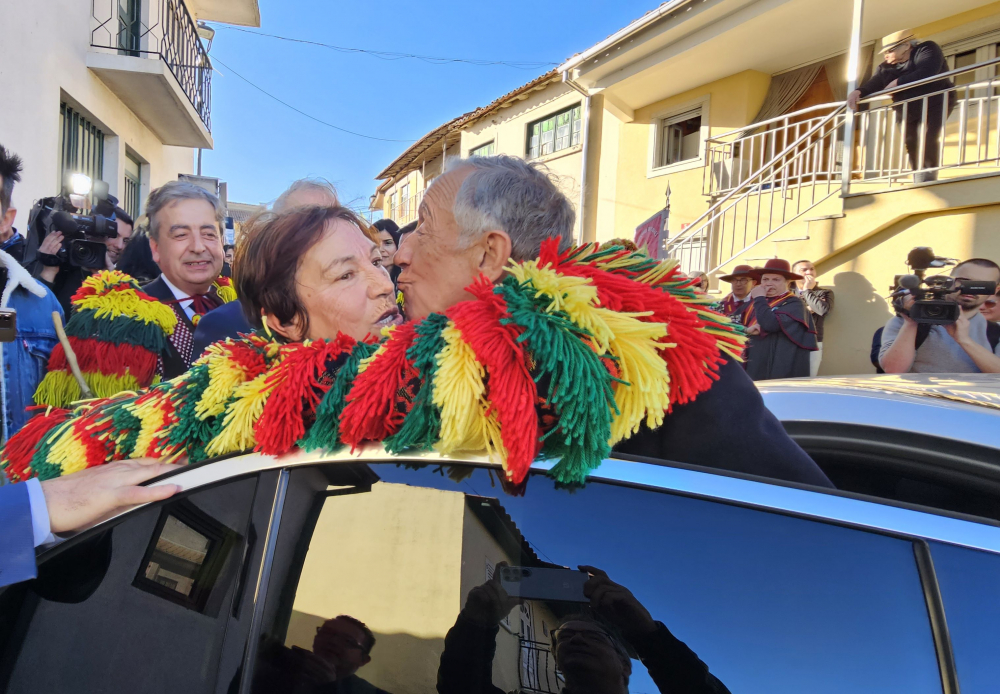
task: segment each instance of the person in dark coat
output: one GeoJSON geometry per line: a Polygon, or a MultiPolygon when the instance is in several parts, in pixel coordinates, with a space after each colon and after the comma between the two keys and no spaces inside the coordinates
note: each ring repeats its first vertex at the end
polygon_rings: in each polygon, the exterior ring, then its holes
{"type": "Polygon", "coordinates": [[[146,294],[171,307],[178,319],[173,332],[169,337],[170,347],[162,357],[161,378],[168,380],[186,372],[193,360],[193,332],[200,317],[223,304],[214,285],[221,273],[224,256],[221,229],[224,211],[217,197],[197,186],[183,181],[172,181],[150,193],[147,205],[150,246],[153,259],[162,270],[159,277],[142,288],[146,294]]]}
{"type": "MultiPolygon", "coordinates": [[[[404,309],[409,320],[420,320],[470,297],[465,289],[482,275],[495,282],[504,277],[509,259],[520,261],[536,258],[543,241],[555,237],[568,247],[572,241],[575,216],[572,204],[538,166],[510,156],[496,156],[454,161],[447,172],[437,177],[423,196],[419,231],[408,236],[397,251],[394,262],[402,269],[397,283],[404,297],[404,309]],[[506,213],[499,220],[489,211],[499,209],[506,213]],[[455,216],[479,230],[464,229],[455,216]]],[[[726,470],[823,487],[833,486],[817,464],[789,437],[773,414],[767,410],[757,389],[737,362],[726,359],[713,386],[690,403],[675,406],[656,431],[645,428],[614,450],[636,456],[726,470]]],[[[808,375],[808,355],[804,372],[808,375]]]]}
{"type": "Polygon", "coordinates": [[[193,359],[200,357],[211,344],[230,338],[236,338],[243,334],[251,334],[255,329],[245,315],[242,303],[237,300],[225,304],[210,311],[201,318],[194,330],[193,339],[193,359]]]}
{"type": "Polygon", "coordinates": [[[732,286],[732,292],[724,298],[721,304],[722,312],[727,316],[741,323],[752,302],[750,294],[755,285],[753,269],[750,265],[737,265],[732,273],[719,277],[720,281],[729,282],[732,286]]]}
{"type": "Polygon", "coordinates": [[[801,275],[791,272],[788,260],[769,259],[763,268],[754,271],[759,285],[752,290],[752,305],[745,315],[746,332],[750,337],[746,368],[747,374],[755,381],[785,378],[806,377],[810,376],[810,354],[817,349],[816,331],[804,302],[789,289],[789,281],[804,279],[801,275]]]}
{"type": "MultiPolygon", "coordinates": [[[[632,671],[631,660],[622,638],[632,646],[661,693],[706,694],[728,694],[728,690],[690,648],[674,636],[662,622],[656,621],[628,589],[612,581],[604,571],[591,566],[580,566],[590,576],[583,589],[595,616],[581,614],[568,617],[552,633],[552,650],[557,668],[566,682],[560,694],[571,694],[578,691],[599,691],[605,694],[628,694],[628,684],[632,671]]],[[[493,665],[500,622],[518,605],[518,599],[507,594],[500,582],[501,561],[491,580],[471,590],[455,624],[446,635],[438,673],[438,694],[504,694],[492,683],[493,665]]]]}
{"type": "MultiPolygon", "coordinates": [[[[940,137],[944,123],[954,107],[956,99],[955,91],[947,92],[947,104],[943,93],[924,99],[918,97],[955,88],[950,79],[940,79],[892,94],[892,101],[900,105],[895,107],[897,124],[905,128],[905,144],[914,176],[914,182],[932,181],[937,179],[937,168],[940,163],[940,137]],[[920,138],[922,123],[925,127],[923,143],[920,138]],[[924,149],[922,162],[920,158],[921,144],[924,149]]],[[[858,100],[880,91],[891,89],[948,72],[949,68],[941,47],[933,41],[917,41],[913,30],[903,30],[885,37],[883,43],[884,62],[880,64],[871,78],[848,96],[848,106],[853,110],[857,110],[858,100]]]]}

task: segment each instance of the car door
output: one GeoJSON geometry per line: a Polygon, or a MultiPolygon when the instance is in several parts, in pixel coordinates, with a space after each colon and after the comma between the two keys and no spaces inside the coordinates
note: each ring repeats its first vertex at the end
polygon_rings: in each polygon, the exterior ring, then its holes
{"type": "Polygon", "coordinates": [[[245,475],[142,508],[62,544],[39,558],[38,578],[0,591],[0,692],[163,692],[191,694],[225,691],[242,664],[239,655],[224,659],[226,642],[241,653],[248,629],[253,589],[262,548],[256,537],[265,532],[273,503],[278,472],[245,475]],[[262,510],[254,515],[255,501],[262,510]]]}
{"type": "Polygon", "coordinates": [[[1000,528],[849,498],[637,462],[609,461],[583,489],[563,489],[540,473],[532,475],[525,494],[509,488],[495,469],[460,463],[377,462],[284,469],[284,500],[264,562],[269,568],[256,605],[239,692],[258,694],[282,691],[393,692],[558,692],[580,675],[552,634],[570,619],[597,619],[627,652],[630,692],[672,691],[671,680],[697,674],[706,691],[816,693],[897,692],[957,694],[960,681],[987,683],[995,666],[983,662],[999,640],[974,609],[977,590],[988,600],[999,578],[1000,528]],[[533,570],[577,571],[579,566],[596,567],[632,595],[658,623],[659,640],[628,639],[629,624],[577,594],[537,597],[478,632],[462,621],[471,593],[486,584],[500,562],[533,570]],[[959,550],[979,567],[974,582],[950,566],[959,550]],[[950,609],[963,634],[952,644],[950,609]],[[935,567],[938,561],[951,563],[940,582],[935,567]]]}

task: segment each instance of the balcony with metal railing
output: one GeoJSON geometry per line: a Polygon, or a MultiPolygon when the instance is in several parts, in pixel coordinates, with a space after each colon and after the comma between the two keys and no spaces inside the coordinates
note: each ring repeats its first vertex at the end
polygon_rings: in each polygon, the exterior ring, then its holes
{"type": "Polygon", "coordinates": [[[390,207],[386,217],[395,221],[398,225],[402,226],[417,219],[419,206],[423,196],[423,190],[401,199],[390,207]]]}
{"type": "Polygon", "coordinates": [[[550,644],[521,638],[519,642],[518,660],[519,680],[519,692],[534,694],[557,694],[562,690],[564,683],[562,676],[557,672],[550,644]]]}
{"type": "Polygon", "coordinates": [[[199,36],[196,23],[183,0],[93,0],[87,65],[166,145],[211,148],[211,62],[199,36]]]}
{"type": "Polygon", "coordinates": [[[760,243],[776,236],[810,211],[841,212],[843,197],[1000,172],[1000,57],[875,94],[861,100],[857,110],[848,109],[845,102],[822,104],[725,133],[707,140],[703,192],[712,200],[709,209],[664,247],[668,255],[677,258],[686,272],[716,272],[760,243]],[[958,86],[901,100],[899,93],[944,79],[957,80],[958,86]],[[848,131],[854,133],[849,153],[844,145],[848,131]],[[850,175],[844,174],[845,160],[850,162],[850,175]]]}

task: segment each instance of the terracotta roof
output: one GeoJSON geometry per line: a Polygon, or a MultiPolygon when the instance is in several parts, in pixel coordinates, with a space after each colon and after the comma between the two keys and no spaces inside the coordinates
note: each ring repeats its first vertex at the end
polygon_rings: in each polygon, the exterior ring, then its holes
{"type": "MultiPolygon", "coordinates": [[[[545,87],[561,78],[557,70],[554,69],[496,99],[489,104],[455,118],[438,127],[413,144],[376,176],[377,180],[391,179],[399,174],[409,170],[419,160],[421,155],[447,138],[449,146],[459,140],[459,130],[463,127],[470,125],[531,92],[545,87]]],[[[381,190],[389,181],[378,186],[381,190]]]]}

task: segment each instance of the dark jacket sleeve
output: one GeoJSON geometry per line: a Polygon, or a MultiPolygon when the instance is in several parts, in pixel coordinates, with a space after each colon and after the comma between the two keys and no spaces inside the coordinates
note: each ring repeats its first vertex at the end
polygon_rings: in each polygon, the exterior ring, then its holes
{"type": "Polygon", "coordinates": [[[496,637],[499,630],[498,626],[487,628],[479,626],[460,613],[456,622],[446,636],[438,673],[437,691],[441,694],[503,694],[502,690],[494,686],[492,682],[493,661],[496,649],[496,637]]]}
{"type": "Polygon", "coordinates": [[[657,629],[646,638],[630,640],[641,660],[661,694],[729,694],[727,687],[709,672],[708,666],[685,644],[674,636],[662,622],[657,622],[657,629]]]}
{"type": "Polygon", "coordinates": [[[792,297],[773,309],[768,304],[764,297],[755,297],[755,314],[762,331],[769,334],[782,333],[790,341],[798,347],[809,350],[816,350],[817,346],[815,328],[802,300],[797,297],[792,297]]]}
{"type": "Polygon", "coordinates": [[[757,387],[738,362],[727,359],[718,371],[719,378],[711,388],[689,403],[675,406],[658,429],[652,430],[643,426],[639,433],[615,446],[616,453],[719,469],[823,487],[833,487],[828,478],[804,450],[789,437],[778,420],[765,406],[757,387]]]}
{"type": "Polygon", "coordinates": [[[866,97],[874,93],[884,90],[886,86],[894,77],[888,77],[885,67],[885,63],[881,63],[876,69],[872,77],[863,84],[858,87],[858,91],[860,92],[862,97],[866,97]]]}
{"type": "Polygon", "coordinates": [[[898,76],[898,84],[902,85],[925,79],[940,74],[944,59],[943,51],[938,44],[928,41],[921,44],[914,52],[910,59],[911,68],[898,76]]]}
{"type": "Polygon", "coordinates": [[[834,294],[832,290],[824,288],[816,287],[815,289],[807,290],[802,293],[800,298],[802,298],[810,310],[817,315],[824,316],[833,308],[834,294]]]}

